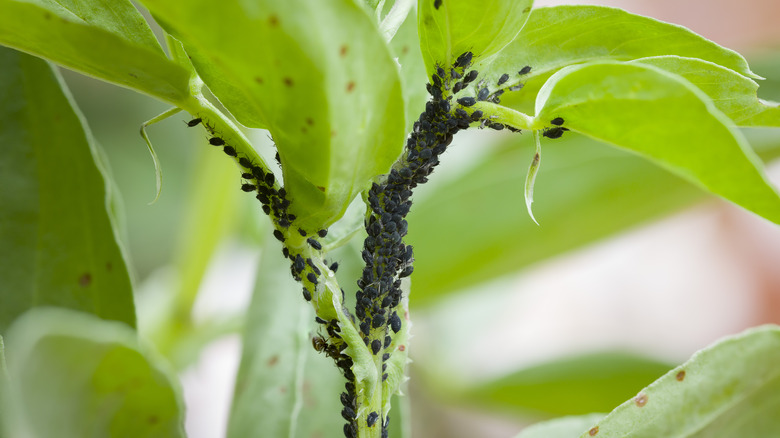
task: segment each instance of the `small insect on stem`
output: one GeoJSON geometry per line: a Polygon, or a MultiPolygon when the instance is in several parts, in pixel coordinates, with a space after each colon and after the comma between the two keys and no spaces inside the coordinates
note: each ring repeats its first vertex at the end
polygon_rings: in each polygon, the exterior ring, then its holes
{"type": "Polygon", "coordinates": [[[209,139],[209,143],[214,146],[221,146],[225,144],[225,142],[222,138],[218,137],[213,137],[209,139]]]}
{"type": "Polygon", "coordinates": [[[201,123],[203,119],[199,118],[195,118],[187,122],[186,123],[188,127],[194,127],[201,123]]]}
{"type": "Polygon", "coordinates": [[[435,0],[434,3],[434,8],[438,10],[441,5],[442,5],[443,1],[444,0],[435,0]]]}

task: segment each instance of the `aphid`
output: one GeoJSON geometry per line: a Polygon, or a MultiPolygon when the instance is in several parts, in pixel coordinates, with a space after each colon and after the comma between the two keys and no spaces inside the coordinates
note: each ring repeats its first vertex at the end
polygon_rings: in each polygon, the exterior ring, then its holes
{"type": "Polygon", "coordinates": [[[192,127],[196,126],[201,123],[202,119],[200,118],[195,118],[187,122],[187,125],[188,127],[192,127]]]}
{"type": "Polygon", "coordinates": [[[284,242],[285,239],[283,233],[279,230],[274,230],[273,233],[274,237],[278,240],[282,242],[284,242]]]}
{"type": "Polygon", "coordinates": [[[368,335],[370,331],[370,325],[368,321],[365,321],[360,324],[360,328],[361,332],[365,335],[368,335]]]}
{"type": "Polygon", "coordinates": [[[318,231],[317,230],[317,235],[318,233],[319,237],[323,238],[327,236],[328,232],[326,229],[322,229],[318,231]]]}
{"type": "Polygon", "coordinates": [[[565,131],[568,131],[568,128],[556,127],[544,130],[542,134],[545,137],[552,139],[556,139],[561,137],[565,131]]]}
{"type": "Polygon", "coordinates": [[[452,89],[452,93],[455,94],[459,92],[464,88],[464,84],[461,82],[456,82],[453,87],[452,89]]]}
{"type": "Polygon", "coordinates": [[[315,336],[313,337],[312,338],[312,343],[313,347],[316,351],[321,353],[326,351],[328,347],[328,343],[323,337],[319,336],[315,336]]]}
{"type": "Polygon", "coordinates": [[[283,247],[282,251],[284,258],[288,258],[290,257],[290,253],[288,248],[287,247],[283,247]]]}
{"type": "Polygon", "coordinates": [[[387,365],[388,364],[384,363],[382,365],[382,370],[383,372],[387,370],[387,365]]]}
{"type": "Polygon", "coordinates": [[[264,181],[268,186],[272,186],[274,184],[275,180],[274,175],[271,173],[269,173],[264,175],[264,181]]]}
{"type": "Polygon", "coordinates": [[[525,75],[529,73],[530,73],[531,69],[532,69],[531,66],[525,66],[517,73],[520,75],[525,75]]]}
{"type": "Polygon", "coordinates": [[[371,344],[372,353],[375,355],[378,354],[381,349],[382,345],[382,342],[379,340],[373,340],[371,344]]]}
{"type": "Polygon", "coordinates": [[[437,89],[441,87],[442,83],[441,84],[441,79],[440,77],[436,75],[432,75],[432,83],[434,87],[434,89],[437,89]]]}
{"type": "Polygon", "coordinates": [[[308,273],[306,278],[307,278],[308,281],[316,285],[317,283],[317,278],[315,274],[311,272],[309,273],[308,273]]]}
{"type": "Polygon", "coordinates": [[[238,156],[237,155],[236,149],[231,146],[224,146],[223,151],[223,152],[229,156],[234,157],[238,156]]]}
{"type": "Polygon", "coordinates": [[[444,69],[443,68],[439,66],[436,71],[438,76],[443,79],[445,77],[446,73],[444,69]]]}
{"type": "Polygon", "coordinates": [[[520,133],[521,131],[522,130],[509,125],[506,125],[506,127],[509,131],[517,133],[520,133]]]}
{"type": "Polygon", "coordinates": [[[443,0],[435,0],[434,3],[434,8],[438,10],[438,9],[442,4],[443,0]]]}
{"type": "Polygon", "coordinates": [[[241,185],[241,190],[245,192],[250,192],[255,190],[256,188],[256,186],[252,184],[245,183],[241,185]]]}
{"type": "Polygon", "coordinates": [[[346,437],[347,438],[356,438],[357,436],[357,432],[355,427],[352,423],[348,423],[344,425],[344,433],[346,437]]]}
{"type": "Polygon", "coordinates": [[[242,178],[247,179],[253,179],[253,175],[254,174],[245,172],[241,174],[242,178]]]}
{"type": "Polygon", "coordinates": [[[312,238],[308,238],[307,241],[308,244],[313,248],[317,250],[321,250],[322,248],[321,243],[316,240],[312,238]]]}
{"type": "MultiPolygon", "coordinates": [[[[403,269],[399,274],[399,278],[407,277],[409,276],[413,273],[414,267],[410,265],[403,269]]],[[[501,125],[502,127],[503,129],[503,125],[501,125]]]]}
{"type": "Polygon", "coordinates": [[[336,273],[339,267],[339,266],[338,262],[333,262],[329,267],[329,268],[332,272],[336,273]]]}
{"type": "MultiPolygon", "coordinates": [[[[262,210],[266,215],[270,214],[271,210],[269,206],[268,205],[264,205],[262,206],[262,210]]],[[[258,195],[258,200],[260,196],[262,196],[263,195],[258,195]]]]}
{"type": "Polygon", "coordinates": [[[343,392],[340,395],[340,399],[343,406],[349,406],[353,405],[353,399],[351,399],[347,393],[343,392]]]}
{"type": "MultiPolygon", "coordinates": [[[[390,354],[388,353],[384,353],[382,359],[383,361],[387,361],[390,357],[390,354]]],[[[390,343],[386,342],[386,344],[388,344],[390,343]]],[[[386,337],[386,339],[388,338],[390,337],[386,337]]],[[[386,349],[387,345],[385,347],[386,349]]]]}
{"type": "Polygon", "coordinates": [[[367,417],[366,421],[368,427],[373,427],[373,426],[379,418],[379,414],[376,412],[371,412],[367,417]]]}
{"type": "Polygon", "coordinates": [[[209,143],[214,146],[221,146],[225,144],[225,142],[222,138],[218,137],[213,137],[209,139],[209,143]]]}
{"type": "Polygon", "coordinates": [[[401,320],[397,313],[395,311],[391,316],[389,321],[391,326],[391,329],[396,333],[398,333],[401,329],[401,320]]]}
{"type": "Polygon", "coordinates": [[[308,302],[309,301],[311,301],[312,297],[310,292],[307,288],[303,288],[302,292],[303,294],[304,299],[308,302]]]}
{"type": "Polygon", "coordinates": [[[463,97],[456,100],[461,105],[465,107],[469,107],[474,105],[477,101],[472,97],[463,97]]]}
{"type": "MultiPolygon", "coordinates": [[[[319,323],[320,324],[327,324],[327,321],[326,321],[318,316],[315,316],[315,322],[319,323]]],[[[298,257],[300,257],[299,255],[298,257]]]]}
{"type": "Polygon", "coordinates": [[[462,68],[468,67],[471,63],[473,55],[473,53],[469,51],[460,55],[457,59],[455,63],[455,67],[462,68]]]}
{"type": "Polygon", "coordinates": [[[508,88],[509,91],[517,91],[523,88],[524,86],[524,84],[523,83],[519,83],[515,85],[508,88]]]}
{"type": "Polygon", "coordinates": [[[343,418],[348,421],[353,421],[355,417],[355,413],[354,410],[349,407],[344,407],[344,408],[341,412],[343,418]]]}
{"type": "Polygon", "coordinates": [[[471,120],[474,121],[478,120],[483,117],[483,112],[480,110],[475,110],[471,115],[471,120]]]}
{"type": "Polygon", "coordinates": [[[282,187],[278,191],[278,195],[283,198],[286,196],[286,189],[282,187]]]}
{"type": "Polygon", "coordinates": [[[384,316],[380,314],[376,314],[373,318],[372,325],[373,328],[378,328],[382,326],[385,322],[385,318],[384,316]]]}
{"type": "Polygon", "coordinates": [[[307,232],[304,230],[300,228],[298,228],[298,231],[300,235],[304,237],[307,236],[307,232]]]}
{"type": "Polygon", "coordinates": [[[503,84],[508,81],[509,77],[509,75],[505,73],[498,79],[498,84],[499,86],[503,84]]]}
{"type": "Polygon", "coordinates": [[[483,89],[479,90],[477,97],[477,100],[481,101],[485,100],[488,96],[489,94],[489,90],[486,88],[481,88],[483,89]]]}
{"type": "Polygon", "coordinates": [[[465,76],[463,80],[464,87],[471,82],[477,79],[479,73],[475,70],[470,70],[465,76]]]}
{"type": "MultiPolygon", "coordinates": [[[[256,197],[263,205],[264,203],[263,207],[268,207],[266,204],[269,204],[270,200],[265,194],[261,193],[259,193],[256,197]]],[[[270,206],[268,211],[265,211],[265,208],[263,210],[267,215],[269,211],[270,212],[270,206]]]]}
{"type": "Polygon", "coordinates": [[[462,76],[462,74],[458,72],[454,69],[451,69],[450,74],[451,78],[454,79],[460,79],[462,76]]]}
{"type": "Polygon", "coordinates": [[[388,377],[388,373],[384,373],[382,377],[382,381],[385,382],[388,377]]]}
{"type": "Polygon", "coordinates": [[[241,157],[239,160],[239,164],[244,167],[247,168],[252,168],[252,164],[250,160],[245,157],[241,157]]]}
{"type": "Polygon", "coordinates": [[[499,131],[503,130],[505,127],[505,125],[500,123],[492,123],[488,125],[488,126],[493,129],[499,131]]]}
{"type": "Polygon", "coordinates": [[[275,159],[280,167],[281,167],[282,163],[281,164],[280,156],[278,152],[276,152],[275,155],[275,159]]]}
{"type": "Polygon", "coordinates": [[[560,117],[556,117],[555,119],[551,120],[551,122],[550,123],[554,125],[559,126],[563,125],[564,121],[564,119],[560,117]]]}

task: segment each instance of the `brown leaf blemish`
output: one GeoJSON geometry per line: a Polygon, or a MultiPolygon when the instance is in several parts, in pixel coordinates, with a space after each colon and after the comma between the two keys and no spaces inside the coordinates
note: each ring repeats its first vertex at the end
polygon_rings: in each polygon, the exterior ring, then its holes
{"type": "Polygon", "coordinates": [[[348,51],[348,46],[346,45],[342,45],[339,52],[341,57],[345,57],[347,55],[348,51]]]}
{"type": "Polygon", "coordinates": [[[647,404],[648,398],[649,397],[645,394],[640,394],[636,397],[635,397],[634,401],[637,407],[643,407],[647,404]]]}
{"type": "Polygon", "coordinates": [[[159,422],[159,418],[157,416],[153,415],[152,415],[147,418],[147,422],[150,424],[155,424],[159,422]]]}
{"type": "Polygon", "coordinates": [[[257,76],[257,77],[254,78],[255,82],[261,85],[265,82],[264,81],[262,77],[257,76]]]}
{"type": "Polygon", "coordinates": [[[107,262],[105,266],[107,271],[111,271],[113,268],[113,266],[111,262],[107,262]]]}
{"type": "Polygon", "coordinates": [[[597,435],[599,431],[599,427],[597,425],[589,430],[589,435],[591,436],[595,436],[597,435]]]}
{"type": "Polygon", "coordinates": [[[286,86],[291,87],[294,85],[293,79],[289,77],[284,77],[283,80],[283,82],[286,86]]]}
{"type": "Polygon", "coordinates": [[[352,92],[355,86],[355,82],[354,81],[350,81],[347,85],[346,88],[347,93],[352,92]]]}
{"type": "Polygon", "coordinates": [[[270,15],[268,21],[270,26],[273,27],[278,27],[279,23],[279,18],[275,15],[271,14],[273,15],[270,15]]]}
{"type": "Polygon", "coordinates": [[[403,46],[401,51],[404,55],[408,53],[409,51],[409,47],[407,46],[403,46]]]}
{"type": "Polygon", "coordinates": [[[79,285],[82,287],[87,287],[91,285],[92,279],[91,274],[89,273],[83,273],[79,278],[79,285]]]}
{"type": "Polygon", "coordinates": [[[676,375],[676,380],[678,381],[682,381],[684,380],[686,375],[686,371],[684,370],[680,370],[676,375]]]}
{"type": "Polygon", "coordinates": [[[309,117],[305,119],[306,124],[310,126],[313,126],[314,122],[312,118],[309,117]]]}
{"type": "Polygon", "coordinates": [[[405,345],[400,345],[398,348],[398,350],[403,352],[404,350],[405,352],[405,345]]]}
{"type": "Polygon", "coordinates": [[[325,187],[321,186],[316,186],[318,190],[322,191],[320,192],[325,192],[325,187]]]}
{"type": "Polygon", "coordinates": [[[279,359],[280,358],[276,355],[273,355],[268,361],[267,365],[270,367],[272,367],[278,363],[279,359]]]}

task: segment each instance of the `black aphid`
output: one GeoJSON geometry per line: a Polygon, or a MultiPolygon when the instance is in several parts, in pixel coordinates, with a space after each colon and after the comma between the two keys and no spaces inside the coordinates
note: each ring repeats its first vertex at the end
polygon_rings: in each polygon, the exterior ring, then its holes
{"type": "Polygon", "coordinates": [[[557,117],[549,122],[553,125],[559,126],[563,125],[564,121],[564,119],[560,117],[557,117]]]}
{"type": "Polygon", "coordinates": [[[452,89],[452,93],[455,94],[461,91],[464,87],[463,83],[461,82],[456,82],[453,87],[452,89]]]}
{"type": "Polygon", "coordinates": [[[499,86],[503,84],[508,81],[509,77],[509,75],[505,73],[498,79],[498,84],[499,86]]]}
{"type": "Polygon", "coordinates": [[[465,76],[463,80],[464,87],[471,82],[477,79],[479,73],[475,70],[470,70],[465,76]]]}
{"type": "Polygon", "coordinates": [[[349,407],[344,407],[344,408],[341,413],[342,413],[343,418],[348,421],[353,421],[355,418],[355,414],[354,410],[349,407]]]}
{"type": "Polygon", "coordinates": [[[456,100],[461,105],[465,107],[469,107],[474,105],[477,101],[472,97],[462,97],[456,100]]]}
{"type": "Polygon", "coordinates": [[[486,88],[481,88],[483,89],[479,90],[477,97],[477,100],[481,101],[486,100],[489,94],[489,90],[486,88]]]}
{"type": "Polygon", "coordinates": [[[471,115],[471,119],[472,121],[476,121],[483,117],[483,112],[480,110],[475,110],[471,115]]]}
{"type": "Polygon", "coordinates": [[[401,320],[397,313],[395,312],[394,311],[389,320],[391,328],[395,333],[398,333],[401,329],[401,320]]]}
{"type": "Polygon", "coordinates": [[[318,316],[315,316],[315,322],[319,323],[320,324],[328,324],[328,322],[318,316]]]}
{"type": "Polygon", "coordinates": [[[303,288],[302,291],[303,296],[306,301],[311,301],[312,297],[310,292],[307,288],[303,288]]]}
{"type": "Polygon", "coordinates": [[[322,248],[321,243],[316,240],[312,238],[308,238],[307,241],[308,244],[313,248],[317,250],[321,250],[322,248]]]}
{"type": "Polygon", "coordinates": [[[333,262],[329,267],[329,268],[332,272],[336,273],[339,267],[339,266],[338,262],[333,262]]]}
{"type": "Polygon", "coordinates": [[[355,427],[352,423],[348,423],[344,425],[344,433],[346,437],[347,438],[356,438],[357,436],[357,432],[355,427]]]}
{"type": "Polygon", "coordinates": [[[202,119],[200,118],[195,118],[187,122],[187,125],[188,127],[192,127],[196,126],[201,123],[202,119]]]}
{"type": "Polygon", "coordinates": [[[252,173],[243,172],[241,176],[245,179],[253,179],[254,177],[252,173]]]}
{"type": "Polygon", "coordinates": [[[444,79],[446,74],[445,70],[441,67],[437,67],[437,69],[436,71],[439,78],[444,79]]]}
{"type": "Polygon", "coordinates": [[[372,353],[375,355],[379,353],[382,347],[382,342],[379,340],[373,340],[371,344],[372,353]]]}
{"type": "Polygon", "coordinates": [[[438,9],[442,4],[443,0],[435,0],[434,3],[434,8],[438,10],[438,9]]]}
{"type": "Polygon", "coordinates": [[[388,373],[384,373],[382,377],[382,381],[385,382],[388,377],[388,373]]]}
{"type": "Polygon", "coordinates": [[[531,69],[532,69],[531,66],[525,66],[517,73],[520,75],[525,75],[529,73],[530,73],[531,69]]]}
{"type": "Polygon", "coordinates": [[[545,137],[552,139],[556,139],[561,137],[565,131],[568,131],[568,128],[556,127],[544,130],[542,135],[545,137]]]}
{"type": "Polygon", "coordinates": [[[245,168],[249,168],[248,169],[253,167],[251,161],[245,157],[241,157],[239,160],[239,164],[245,168]]]}
{"type": "Polygon", "coordinates": [[[471,64],[473,56],[472,52],[468,51],[460,55],[457,59],[454,66],[459,68],[463,68],[467,67],[471,64]]]}
{"type": "MultiPolygon", "coordinates": [[[[388,353],[384,353],[382,359],[383,361],[387,361],[390,357],[390,354],[388,353]]],[[[385,347],[386,349],[386,346],[385,347]]]]}
{"type": "Polygon", "coordinates": [[[236,149],[231,146],[224,146],[223,151],[223,152],[229,156],[234,157],[238,156],[237,155],[236,149]]]}
{"type": "Polygon", "coordinates": [[[322,238],[326,237],[328,233],[329,232],[325,229],[320,229],[322,230],[317,231],[318,236],[322,238]]]}
{"type": "Polygon", "coordinates": [[[256,188],[256,186],[252,184],[245,183],[241,185],[241,190],[245,192],[250,192],[255,190],[256,188]]]}
{"type": "Polygon", "coordinates": [[[218,137],[213,137],[209,139],[209,143],[214,146],[221,146],[225,144],[225,142],[222,138],[218,137]]]}
{"type": "Polygon", "coordinates": [[[284,258],[288,258],[290,257],[290,253],[288,248],[287,247],[283,247],[282,251],[284,258]]]}
{"type": "Polygon", "coordinates": [[[275,180],[275,178],[273,174],[271,173],[267,173],[269,174],[265,174],[264,178],[264,182],[269,186],[271,186],[274,184],[275,180]]]}
{"type": "Polygon", "coordinates": [[[279,230],[274,230],[273,233],[274,237],[278,240],[282,242],[284,242],[285,239],[283,233],[279,230]]]}
{"type": "Polygon", "coordinates": [[[307,236],[307,232],[304,230],[300,228],[298,228],[298,231],[300,235],[304,237],[307,236]]]}
{"type": "Polygon", "coordinates": [[[317,283],[317,278],[315,274],[311,272],[309,273],[308,273],[306,278],[307,278],[308,281],[316,285],[317,283]]]}
{"type": "Polygon", "coordinates": [[[367,417],[366,421],[368,427],[373,427],[373,426],[379,418],[379,414],[376,412],[371,412],[367,417]]]}

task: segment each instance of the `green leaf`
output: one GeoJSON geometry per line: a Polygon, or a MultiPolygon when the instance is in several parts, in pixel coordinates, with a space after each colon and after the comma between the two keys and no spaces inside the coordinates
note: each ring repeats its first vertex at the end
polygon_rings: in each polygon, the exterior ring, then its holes
{"type": "Polygon", "coordinates": [[[524,429],[516,438],[571,438],[576,437],[584,431],[589,431],[594,424],[604,417],[605,414],[587,414],[589,415],[563,417],[535,424],[524,429]]]}
{"type": "MultiPolygon", "coordinates": [[[[780,329],[776,326],[763,326],[723,340],[698,352],[687,362],[671,371],[643,390],[634,398],[625,402],[598,423],[598,438],[623,437],[640,438],[673,437],[677,438],[698,437],[722,438],[733,437],[763,437],[774,436],[780,428],[780,418],[776,414],[780,405],[780,369],[776,366],[780,358],[780,329]]],[[[586,430],[580,437],[590,438],[586,430]]]]}
{"type": "Polygon", "coordinates": [[[301,296],[300,287],[290,276],[286,260],[279,256],[281,246],[275,239],[268,239],[263,249],[256,288],[247,316],[247,325],[244,337],[242,357],[237,377],[228,430],[228,438],[274,437],[307,438],[314,436],[333,437],[342,436],[343,419],[340,414],[342,407],[339,401],[339,393],[343,390],[345,381],[329,358],[319,354],[312,347],[312,334],[316,332],[313,312],[301,296]]]}
{"type": "Polygon", "coordinates": [[[739,126],[757,126],[776,127],[780,126],[780,105],[761,100],[757,96],[758,84],[754,81],[743,76],[734,71],[709,62],[697,59],[674,56],[658,56],[660,57],[641,58],[631,62],[656,67],[674,73],[683,77],[705,93],[713,102],[717,108],[739,126]]]}
{"type": "Polygon", "coordinates": [[[474,67],[492,84],[503,72],[512,75],[507,87],[522,81],[525,85],[523,91],[506,93],[502,98],[504,104],[530,113],[536,93],[554,72],[568,65],[597,60],[628,60],[653,56],[674,55],[705,60],[733,70],[747,77],[758,78],[750,69],[744,58],[736,52],[722,47],[680,26],[629,13],[619,9],[599,6],[558,6],[534,9],[526,24],[516,39],[496,56],[474,67]],[[527,65],[533,67],[528,75],[517,76],[517,71],[527,65]]]}
{"type": "Polygon", "coordinates": [[[0,142],[3,146],[0,162],[0,245],[3,249],[0,253],[0,332],[4,332],[13,319],[33,306],[61,306],[86,311],[105,319],[111,319],[135,325],[135,317],[131,283],[107,208],[111,200],[92,139],[57,73],[45,61],[5,48],[0,49],[0,142]]]}
{"type": "Polygon", "coordinates": [[[681,77],[650,66],[612,62],[601,62],[567,67],[552,76],[537,96],[537,124],[548,124],[551,119],[561,117],[565,120],[564,126],[572,130],[640,154],[677,173],[684,178],[773,222],[780,223],[780,197],[765,177],[760,160],[749,147],[743,136],[703,93],[681,77]]]}
{"type": "Polygon", "coordinates": [[[667,372],[673,365],[637,355],[619,352],[604,352],[559,359],[520,370],[511,374],[466,390],[461,396],[471,404],[479,404],[491,406],[497,409],[512,409],[521,413],[532,413],[550,415],[576,415],[594,412],[607,412],[640,389],[667,372]]]}
{"type": "Polygon", "coordinates": [[[481,1],[461,0],[419,0],[418,5],[418,26],[420,37],[420,44],[428,76],[435,72],[437,66],[450,66],[462,54],[468,51],[472,52],[475,60],[485,59],[500,51],[516,37],[528,18],[534,0],[485,0],[481,1]]]}
{"type": "Polygon", "coordinates": [[[139,344],[135,332],[124,324],[102,320],[91,315],[66,309],[40,308],[31,310],[17,320],[11,328],[7,337],[7,354],[9,379],[8,404],[11,410],[3,413],[13,436],[55,437],[60,438],[109,437],[183,437],[183,409],[180,389],[173,376],[157,362],[155,356],[139,344]]]}
{"type": "Polygon", "coordinates": [[[175,0],[146,0],[146,4],[167,30],[183,43],[201,77],[214,93],[242,124],[252,127],[265,127],[270,130],[279,151],[283,165],[285,187],[292,201],[291,210],[306,229],[316,229],[333,222],[342,214],[350,202],[375,175],[385,172],[400,153],[405,135],[402,91],[396,65],[385,42],[365,10],[353,0],[340,0],[325,2],[264,0],[259,2],[222,4],[206,0],[191,2],[185,7],[175,0]]]}
{"type": "Polygon", "coordinates": [[[414,123],[425,109],[425,103],[430,99],[425,86],[428,80],[419,46],[419,41],[416,17],[416,12],[412,11],[407,19],[400,28],[391,42],[391,48],[401,67],[400,74],[404,99],[405,116],[406,122],[404,132],[411,132],[414,123]]]}
{"type": "Polygon", "coordinates": [[[142,17],[130,2],[122,0],[101,0],[56,2],[50,1],[25,2],[14,0],[0,0],[0,44],[8,46],[52,61],[66,67],[97,78],[139,91],[174,104],[179,104],[189,99],[189,72],[167,58],[142,17]]]}

